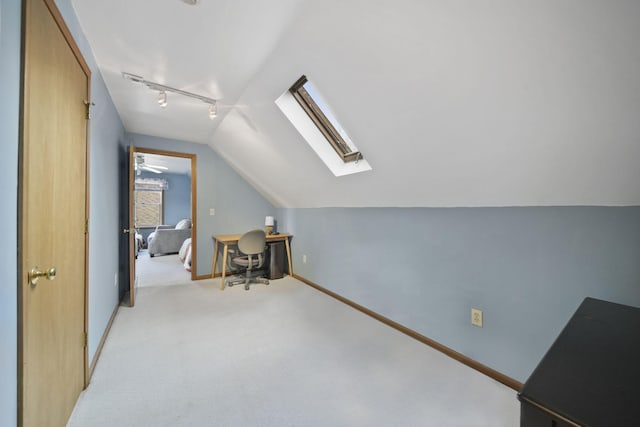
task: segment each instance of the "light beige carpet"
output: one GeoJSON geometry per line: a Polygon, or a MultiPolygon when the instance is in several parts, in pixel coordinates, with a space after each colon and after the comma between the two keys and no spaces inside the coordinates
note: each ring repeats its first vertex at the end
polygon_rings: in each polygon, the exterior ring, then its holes
{"type": "Polygon", "coordinates": [[[519,405],[514,391],[426,346],[291,278],[284,278],[266,286],[257,284],[249,291],[236,287],[220,291],[219,280],[209,280],[173,286],[140,288],[136,308],[119,310],[88,389],[81,395],[68,426],[440,426],[519,426],[519,405]]]}
{"type": "Polygon", "coordinates": [[[161,286],[168,286],[189,283],[191,278],[191,273],[185,269],[177,254],[171,255],[157,255],[151,258],[146,250],[141,250],[136,261],[136,275],[138,278],[138,287],[161,286]]]}

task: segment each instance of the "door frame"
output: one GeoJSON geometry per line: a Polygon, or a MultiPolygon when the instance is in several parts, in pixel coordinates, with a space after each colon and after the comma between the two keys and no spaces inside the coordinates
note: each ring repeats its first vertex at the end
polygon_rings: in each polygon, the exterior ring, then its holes
{"type": "MultiPolygon", "coordinates": [[[[23,425],[24,391],[24,371],[23,366],[25,354],[23,350],[24,342],[24,304],[22,288],[27,282],[27,272],[23,269],[24,225],[24,185],[26,174],[24,162],[25,144],[24,132],[26,124],[29,119],[25,114],[25,94],[26,88],[29,83],[26,79],[26,40],[29,29],[27,19],[28,0],[22,0],[21,37],[21,83],[20,96],[18,182],[18,238],[17,257],[18,261],[17,270],[17,313],[18,319],[17,342],[17,410],[18,426],[23,425]]],[[[89,109],[91,104],[91,82],[92,72],[83,55],[54,0],[32,0],[43,1],[77,61],[87,78],[86,99],[87,110],[85,144],[85,228],[84,251],[84,323],[83,327],[85,339],[84,348],[84,364],[83,368],[84,378],[84,389],[89,384],[88,344],[88,289],[89,267],[89,245],[90,183],[90,126],[89,109]]]]}
{"type": "MultiPolygon", "coordinates": [[[[191,258],[192,262],[191,267],[191,280],[197,280],[197,155],[191,153],[179,152],[139,147],[132,145],[130,147],[129,159],[133,159],[136,153],[142,153],[184,158],[190,159],[191,175],[191,221],[192,225],[191,232],[191,258]]],[[[134,209],[134,175],[133,171],[134,165],[130,160],[128,169],[129,179],[129,196],[130,228],[134,221],[133,215],[134,209]]],[[[129,289],[131,305],[133,306],[135,301],[135,278],[130,278],[130,289],[129,289]]],[[[130,267],[130,272],[135,270],[135,257],[130,246],[130,251],[129,257],[130,267]]]]}

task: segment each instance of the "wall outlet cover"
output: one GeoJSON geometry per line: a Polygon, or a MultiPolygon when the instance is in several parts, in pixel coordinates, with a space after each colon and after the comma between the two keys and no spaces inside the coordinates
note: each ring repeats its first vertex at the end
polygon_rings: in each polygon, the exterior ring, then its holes
{"type": "Polygon", "coordinates": [[[483,314],[482,310],[481,310],[473,308],[471,310],[471,324],[478,327],[483,327],[483,314]]]}

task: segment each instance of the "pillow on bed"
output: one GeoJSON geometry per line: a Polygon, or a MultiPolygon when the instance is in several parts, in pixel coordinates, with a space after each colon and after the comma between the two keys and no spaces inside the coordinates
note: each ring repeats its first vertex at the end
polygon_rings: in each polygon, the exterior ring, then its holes
{"type": "Polygon", "coordinates": [[[191,227],[191,220],[189,219],[181,219],[183,220],[179,221],[175,227],[175,229],[190,229],[191,227]]]}

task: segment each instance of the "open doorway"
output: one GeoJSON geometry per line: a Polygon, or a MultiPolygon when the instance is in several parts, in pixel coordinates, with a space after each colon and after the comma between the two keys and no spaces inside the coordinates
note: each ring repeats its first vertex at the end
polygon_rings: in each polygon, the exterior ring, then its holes
{"type": "Polygon", "coordinates": [[[133,272],[128,299],[130,306],[134,304],[136,288],[155,286],[168,286],[189,283],[195,276],[196,244],[195,240],[196,216],[196,183],[195,155],[190,154],[131,147],[130,175],[131,179],[130,187],[129,208],[135,232],[133,254],[130,258],[130,267],[133,272]]]}

